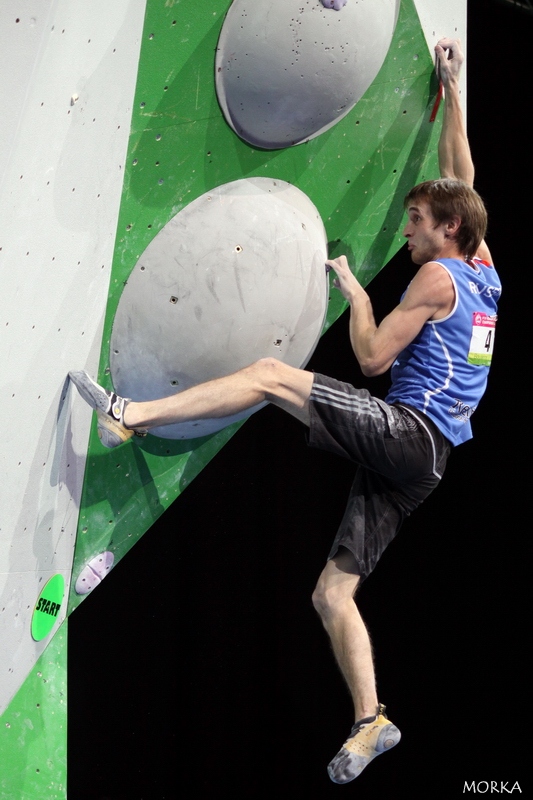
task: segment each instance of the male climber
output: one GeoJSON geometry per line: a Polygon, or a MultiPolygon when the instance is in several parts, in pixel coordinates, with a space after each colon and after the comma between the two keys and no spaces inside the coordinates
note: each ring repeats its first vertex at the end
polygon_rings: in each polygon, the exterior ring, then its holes
{"type": "Polygon", "coordinates": [[[397,307],[376,327],[368,295],[350,271],[345,256],[326,262],[336,273],[335,283],[351,306],[350,337],[354,352],[364,375],[379,375],[391,367],[392,386],[385,402],[339,381],[288,366],[269,357],[235,373],[160,400],[136,403],[97,386],[84,371],[70,374],[84,399],[97,411],[102,443],[112,448],[136,432],[171,423],[232,415],[268,399],[309,426],[309,444],[348,457],[359,465],[342,523],[312,599],[330,637],[334,653],[352,695],[356,721],[344,745],[328,766],[330,778],[338,784],[354,780],[374,757],[397,744],[401,732],[387,719],[378,701],[369,636],[353,598],[359,585],[370,572],[406,517],[439,483],[451,448],[471,438],[470,418],[484,392],[493,348],[497,301],[502,289],[483,238],[486,230],[486,209],[473,187],[474,170],[460,107],[458,77],[463,58],[459,41],[442,39],[436,47],[437,66],[446,92],[443,128],[439,144],[440,179],[415,186],[404,200],[408,219],[404,232],[412,260],[419,268],[397,307]]]}

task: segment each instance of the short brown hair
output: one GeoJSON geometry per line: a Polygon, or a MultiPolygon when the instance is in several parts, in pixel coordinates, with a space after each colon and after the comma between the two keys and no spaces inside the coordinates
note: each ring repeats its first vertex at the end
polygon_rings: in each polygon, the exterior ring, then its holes
{"type": "Polygon", "coordinates": [[[442,178],[437,180],[427,181],[417,185],[409,192],[404,201],[404,207],[407,208],[415,202],[426,202],[429,206],[437,225],[450,221],[453,216],[458,216],[461,220],[461,224],[455,236],[455,240],[463,255],[467,257],[474,257],[486,234],[487,222],[487,213],[482,199],[474,189],[464,182],[456,179],[448,178],[442,178]]]}

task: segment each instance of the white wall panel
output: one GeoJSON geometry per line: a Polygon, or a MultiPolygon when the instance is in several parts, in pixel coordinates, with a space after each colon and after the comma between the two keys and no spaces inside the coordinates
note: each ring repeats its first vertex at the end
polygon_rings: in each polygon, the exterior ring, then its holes
{"type": "MultiPolygon", "coordinates": [[[[466,54],[467,34],[467,0],[448,0],[444,2],[440,0],[414,0],[429,50],[433,53],[434,47],[438,40],[444,37],[460,39],[464,51],[466,54]]],[[[462,71],[460,81],[463,112],[466,117],[466,66],[462,71]]]]}
{"type": "MultiPolygon", "coordinates": [[[[35,644],[30,635],[31,612],[46,579],[60,571],[69,585],[90,418],[77,403],[70,412],[70,395],[65,396],[67,370],[83,366],[95,373],[99,357],[120,198],[146,0],[94,0],[90,3],[9,1],[0,4],[0,61],[3,107],[0,135],[1,216],[0,245],[2,288],[0,295],[0,398],[3,422],[0,474],[0,711],[4,709],[49,639],[35,644]]],[[[66,599],[59,615],[65,613],[66,599]]]]}

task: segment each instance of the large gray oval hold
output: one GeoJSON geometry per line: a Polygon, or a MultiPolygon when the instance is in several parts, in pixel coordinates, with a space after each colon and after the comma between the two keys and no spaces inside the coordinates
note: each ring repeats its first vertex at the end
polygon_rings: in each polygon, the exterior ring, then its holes
{"type": "Polygon", "coordinates": [[[390,46],[398,15],[400,0],[350,0],[338,10],[323,7],[321,0],[234,0],[228,12],[219,37],[216,59],[216,85],[219,102],[228,123],[239,136],[252,145],[266,149],[277,149],[301,143],[319,135],[334,125],[349,112],[374,80],[382,65],[390,46]]]}
{"type": "MultiPolygon", "coordinates": [[[[256,177],[225,184],[199,197],[167,223],[147,248],[133,270],[122,294],[113,324],[110,361],[113,384],[118,394],[140,401],[161,398],[233,372],[269,355],[298,368],[306,364],[318,341],[326,315],[328,287],[325,266],[327,255],[326,233],[317,209],[304,193],[284,181],[256,177]]],[[[216,432],[232,422],[245,418],[263,406],[258,406],[231,417],[174,424],[152,429],[151,433],[165,438],[188,439],[216,432]]]]}

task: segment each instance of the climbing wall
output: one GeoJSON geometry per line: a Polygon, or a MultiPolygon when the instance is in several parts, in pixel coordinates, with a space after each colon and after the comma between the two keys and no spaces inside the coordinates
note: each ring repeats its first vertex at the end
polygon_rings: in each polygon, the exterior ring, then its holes
{"type": "MultiPolygon", "coordinates": [[[[150,436],[109,452],[100,445],[89,410],[69,388],[64,378],[69,369],[84,368],[111,386],[111,343],[116,314],[127,282],[147,247],[172,219],[199,197],[241,178],[286,181],[304,193],[318,211],[326,231],[331,256],[348,253],[362,283],[367,284],[401,245],[402,197],[415,182],[436,175],[436,147],[441,119],[429,122],[437,90],[429,47],[442,35],[465,35],[465,1],[449,2],[443,12],[436,2],[405,0],[391,6],[394,20],[382,62],[368,88],[349,110],[324,128],[298,138],[299,144],[266,149],[244,140],[227,122],[217,95],[216,46],[227,46],[228,36],[220,38],[229,0],[210,0],[199,4],[128,0],[73,7],[65,0],[18,3],[9,0],[0,6],[0,50],[7,100],[1,131],[3,230],[0,241],[3,272],[1,310],[3,382],[0,389],[4,416],[0,547],[0,761],[0,795],[9,799],[65,797],[66,673],[67,616],[82,600],[80,576],[89,576],[84,589],[92,590],[243,423],[194,439],[166,439],[150,436]]],[[[342,13],[309,0],[293,10],[342,29],[342,13]]],[[[345,308],[340,293],[332,293],[323,327],[328,328],[345,308]]],[[[300,38],[296,47],[303,52],[308,42],[300,38]]]]}

